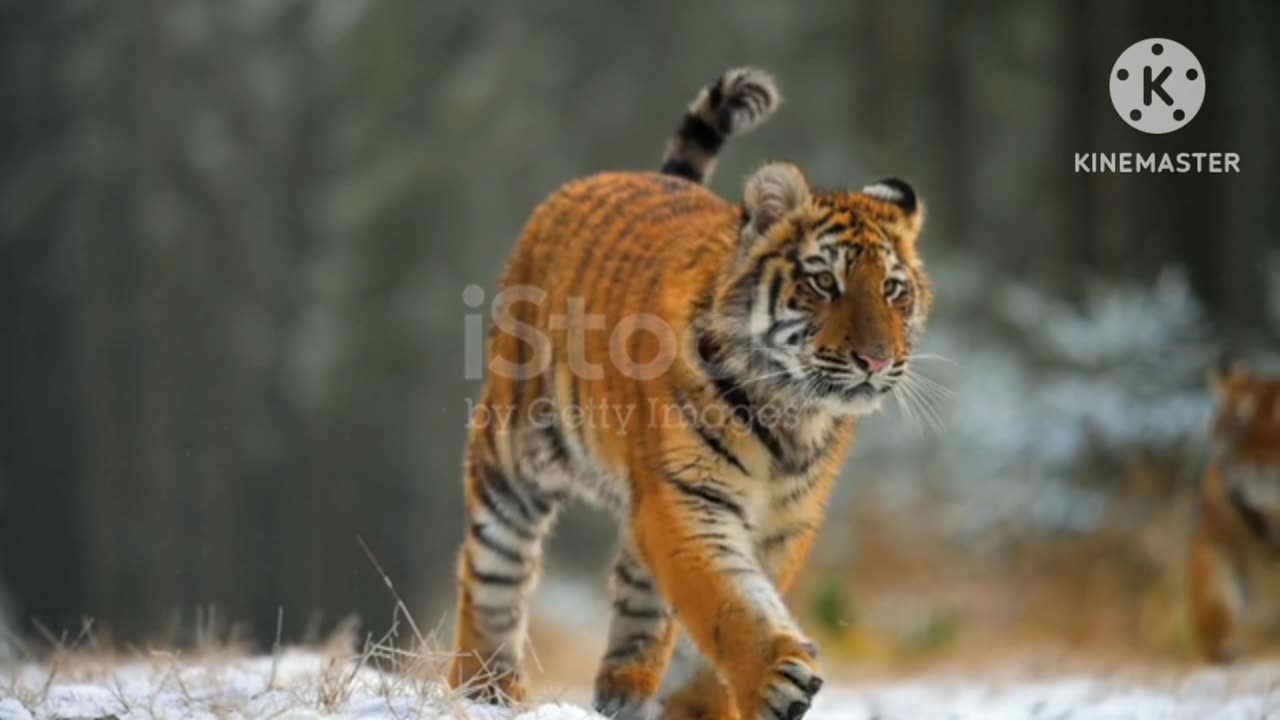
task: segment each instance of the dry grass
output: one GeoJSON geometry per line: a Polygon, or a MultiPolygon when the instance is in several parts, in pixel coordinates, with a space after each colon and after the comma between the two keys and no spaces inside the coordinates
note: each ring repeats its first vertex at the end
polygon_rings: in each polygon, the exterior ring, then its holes
{"type": "Polygon", "coordinates": [[[388,631],[380,636],[360,633],[357,621],[343,621],[322,644],[286,650],[277,640],[269,657],[252,659],[235,636],[208,625],[199,631],[200,643],[186,650],[113,648],[96,639],[90,622],[74,640],[47,635],[43,646],[36,648],[21,643],[19,660],[0,668],[0,697],[13,697],[30,710],[49,708],[54,688],[86,685],[108,689],[116,705],[108,711],[123,714],[139,709],[151,717],[164,717],[164,705],[176,700],[188,708],[217,717],[255,717],[268,708],[280,713],[293,709],[307,709],[333,715],[357,697],[381,697],[393,717],[410,717],[421,712],[461,706],[461,700],[441,682],[450,658],[433,633],[422,635],[398,608],[388,631]],[[403,638],[405,627],[413,628],[413,638],[403,638]],[[226,688],[226,693],[210,693],[209,688],[226,688]]]}
{"type": "Polygon", "coordinates": [[[1015,658],[1053,657],[1055,662],[1110,662],[1183,667],[1196,663],[1189,637],[1185,559],[1194,517],[1195,484],[1185,471],[1155,456],[1128,460],[1108,492],[1106,508],[1096,527],[1086,532],[1040,533],[1016,523],[961,540],[946,534],[945,514],[957,512],[956,501],[925,493],[908,508],[888,509],[874,482],[863,485],[852,501],[844,523],[852,552],[812,570],[792,601],[839,657],[864,669],[887,672],[1015,658]]]}
{"type": "Polygon", "coordinates": [[[364,541],[357,540],[384,581],[395,603],[389,628],[379,636],[362,632],[356,618],[344,619],[319,643],[287,649],[282,646],[283,611],[278,612],[276,635],[269,658],[251,658],[237,626],[227,626],[210,607],[197,612],[190,646],[180,651],[168,646],[142,648],[114,646],[95,631],[93,622],[86,620],[77,636],[58,635],[37,624],[38,644],[9,637],[17,652],[18,660],[0,667],[0,698],[13,698],[39,717],[56,711],[58,688],[90,687],[108,692],[111,706],[97,708],[104,715],[139,713],[147,717],[175,717],[190,714],[211,717],[274,717],[301,709],[325,715],[337,714],[357,702],[363,705],[377,699],[388,717],[403,718],[442,715],[466,717],[466,702],[443,681],[452,657],[437,628],[425,633],[364,541]]]}

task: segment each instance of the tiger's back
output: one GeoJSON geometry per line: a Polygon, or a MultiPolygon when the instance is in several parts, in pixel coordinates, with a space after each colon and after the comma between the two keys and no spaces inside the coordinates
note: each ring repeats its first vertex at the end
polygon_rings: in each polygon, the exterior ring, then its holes
{"type": "MultiPolygon", "coordinates": [[[[735,254],[735,234],[740,221],[739,209],[700,185],[667,174],[618,172],[595,175],[565,185],[535,209],[512,254],[501,284],[504,295],[515,299],[507,319],[497,321],[490,352],[496,362],[528,367],[534,372],[496,373],[486,401],[512,410],[504,441],[519,445],[540,442],[554,432],[568,473],[592,476],[610,486],[576,488],[612,510],[626,509],[629,454],[656,406],[644,393],[643,378],[684,359],[674,342],[687,335],[697,304],[713,285],[714,275],[735,254]],[[535,345],[534,336],[547,338],[546,345],[535,345]],[[657,327],[671,334],[656,337],[657,327]],[[558,411],[550,417],[542,409],[558,411]]],[[[512,456],[527,454],[527,448],[512,447],[512,456]]]]}

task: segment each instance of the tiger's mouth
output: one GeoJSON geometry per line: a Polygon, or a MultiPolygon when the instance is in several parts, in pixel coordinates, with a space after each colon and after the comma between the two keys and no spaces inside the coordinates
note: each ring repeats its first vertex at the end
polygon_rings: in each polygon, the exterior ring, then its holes
{"type": "Polygon", "coordinates": [[[851,374],[834,375],[819,370],[810,381],[810,388],[820,402],[839,414],[858,415],[867,415],[879,410],[884,399],[893,389],[894,385],[890,383],[879,385],[873,382],[873,377],[866,375],[855,377],[851,374]]]}
{"type": "Polygon", "coordinates": [[[828,371],[818,370],[813,375],[812,383],[817,393],[822,395],[835,396],[853,400],[863,398],[877,397],[888,393],[894,388],[892,383],[877,384],[873,382],[873,376],[866,374],[860,374],[856,376],[852,373],[832,373],[828,371]]]}

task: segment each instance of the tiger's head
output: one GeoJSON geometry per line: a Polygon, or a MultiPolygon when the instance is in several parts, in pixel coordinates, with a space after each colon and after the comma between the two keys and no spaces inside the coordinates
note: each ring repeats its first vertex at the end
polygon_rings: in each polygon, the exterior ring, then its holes
{"type": "Polygon", "coordinates": [[[1280,469],[1280,378],[1256,375],[1230,359],[1223,359],[1212,373],[1211,383],[1216,399],[1217,409],[1212,428],[1213,439],[1219,456],[1234,462],[1280,469]]]}
{"type": "Polygon", "coordinates": [[[1258,537],[1271,544],[1280,544],[1280,378],[1258,376],[1225,359],[1211,375],[1211,382],[1217,401],[1217,410],[1212,427],[1212,465],[1220,478],[1226,498],[1246,526],[1258,537]]]}
{"type": "Polygon", "coordinates": [[[794,390],[801,399],[840,414],[872,413],[903,380],[914,348],[923,331],[932,296],[916,246],[923,222],[923,208],[909,184],[897,179],[882,180],[859,191],[823,192],[812,190],[803,174],[793,164],[773,163],[750,175],[745,188],[738,257],[732,273],[723,281],[715,300],[720,334],[730,336],[747,382],[767,382],[794,390]]]}

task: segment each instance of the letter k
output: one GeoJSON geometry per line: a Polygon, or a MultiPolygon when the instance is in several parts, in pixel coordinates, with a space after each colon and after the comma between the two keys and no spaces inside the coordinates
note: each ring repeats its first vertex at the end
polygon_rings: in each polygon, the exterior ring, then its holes
{"type": "Polygon", "coordinates": [[[1167,93],[1163,87],[1163,83],[1167,80],[1172,71],[1172,67],[1165,67],[1161,73],[1152,80],[1152,66],[1146,66],[1144,69],[1144,81],[1143,85],[1144,93],[1144,105],[1149,106],[1152,104],[1152,98],[1153,94],[1157,95],[1169,106],[1173,106],[1173,98],[1167,93]]]}

